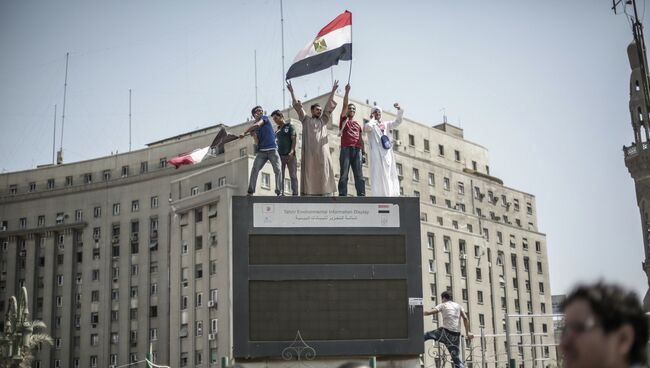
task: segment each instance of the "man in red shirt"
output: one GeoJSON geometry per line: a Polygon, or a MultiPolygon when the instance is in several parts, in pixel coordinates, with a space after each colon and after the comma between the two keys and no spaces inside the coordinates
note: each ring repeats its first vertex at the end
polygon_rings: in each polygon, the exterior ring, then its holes
{"type": "Polygon", "coordinates": [[[347,102],[350,89],[350,85],[346,84],[339,127],[339,131],[341,136],[340,161],[340,177],[338,185],[339,196],[347,196],[347,186],[350,166],[352,168],[357,196],[365,196],[365,182],[362,171],[362,159],[363,149],[362,128],[358,122],[353,120],[356,110],[356,105],[347,102]]]}

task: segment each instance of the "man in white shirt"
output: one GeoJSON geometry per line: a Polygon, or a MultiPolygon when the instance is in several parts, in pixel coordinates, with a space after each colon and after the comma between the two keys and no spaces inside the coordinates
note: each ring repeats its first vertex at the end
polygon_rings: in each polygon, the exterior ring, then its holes
{"type": "Polygon", "coordinates": [[[473,335],[470,330],[469,320],[461,305],[452,301],[451,295],[446,291],[441,294],[442,303],[438,305],[430,312],[424,312],[424,316],[433,315],[440,313],[442,317],[442,321],[441,326],[435,330],[426,332],[424,336],[424,340],[433,340],[441,342],[445,345],[451,356],[455,368],[465,368],[460,358],[459,344],[460,340],[460,320],[463,320],[466,334],[468,339],[472,339],[473,335]]]}

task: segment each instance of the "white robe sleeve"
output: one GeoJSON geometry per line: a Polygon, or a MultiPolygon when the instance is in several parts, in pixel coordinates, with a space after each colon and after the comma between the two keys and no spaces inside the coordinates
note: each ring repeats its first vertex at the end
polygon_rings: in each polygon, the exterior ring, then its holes
{"type": "Polygon", "coordinates": [[[401,124],[403,119],[404,110],[402,109],[398,109],[396,118],[394,121],[384,122],[385,125],[387,130],[390,130],[395,128],[401,124]]]}

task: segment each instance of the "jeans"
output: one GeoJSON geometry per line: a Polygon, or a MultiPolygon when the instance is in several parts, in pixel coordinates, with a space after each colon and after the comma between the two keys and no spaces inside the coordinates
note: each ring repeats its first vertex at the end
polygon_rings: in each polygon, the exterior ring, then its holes
{"type": "Polygon", "coordinates": [[[350,166],[352,168],[357,196],[365,196],[365,180],[363,179],[362,168],[362,158],[361,149],[357,147],[341,147],[340,152],[340,177],[338,187],[339,196],[347,196],[347,186],[350,166]]]}
{"type": "MultiPolygon", "coordinates": [[[[291,182],[291,188],[293,196],[298,196],[298,190],[297,167],[297,161],[295,155],[282,155],[280,156],[282,167],[281,166],[282,179],[282,183],[284,184],[285,172],[285,168],[289,168],[289,174],[291,182]]],[[[284,185],[282,185],[282,192],[284,195],[284,185]]]]}
{"type": "Polygon", "coordinates": [[[455,368],[464,368],[463,362],[461,361],[460,356],[459,344],[460,342],[460,333],[453,332],[443,328],[438,328],[438,329],[431,331],[425,333],[424,338],[425,341],[430,340],[434,340],[439,342],[445,345],[450,354],[455,368]]]}
{"type": "Polygon", "coordinates": [[[280,161],[280,157],[277,150],[271,150],[267,151],[258,151],[255,158],[251,172],[249,185],[248,190],[248,194],[253,194],[255,191],[255,189],[259,172],[268,160],[272,165],[275,177],[275,181],[276,187],[275,192],[278,196],[281,192],[282,185],[281,184],[282,179],[280,171],[281,167],[280,161]]]}

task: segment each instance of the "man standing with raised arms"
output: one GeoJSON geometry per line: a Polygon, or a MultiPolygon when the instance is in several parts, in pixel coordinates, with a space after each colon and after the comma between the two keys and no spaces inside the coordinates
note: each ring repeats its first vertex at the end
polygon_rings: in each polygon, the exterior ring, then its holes
{"type": "Polygon", "coordinates": [[[316,103],[311,106],[311,116],[306,116],[300,101],[296,99],[293,87],[291,82],[287,82],[287,88],[291,94],[294,108],[298,114],[298,118],[302,123],[302,144],[301,167],[301,180],[300,187],[302,195],[315,196],[328,196],[333,194],[336,190],[336,186],[332,164],[328,140],[328,130],[327,125],[331,118],[331,114],[337,104],[333,100],[335,91],[338,87],[338,81],[335,81],[325,106],[324,109],[316,103]]]}
{"type": "Polygon", "coordinates": [[[254,119],[254,123],[243,132],[240,136],[242,139],[246,134],[254,132],[255,130],[258,144],[258,148],[251,172],[249,186],[247,191],[248,195],[252,195],[255,191],[257,181],[257,177],[259,172],[267,161],[271,161],[275,177],[275,182],[276,186],[275,191],[276,195],[280,195],[281,191],[280,157],[278,153],[278,147],[276,141],[275,131],[268,117],[264,115],[261,106],[255,106],[251,111],[252,115],[254,119]]]}

